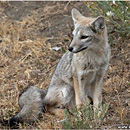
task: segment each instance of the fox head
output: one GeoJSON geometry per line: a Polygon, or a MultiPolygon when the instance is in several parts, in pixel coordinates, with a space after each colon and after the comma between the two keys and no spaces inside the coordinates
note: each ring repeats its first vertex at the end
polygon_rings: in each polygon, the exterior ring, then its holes
{"type": "Polygon", "coordinates": [[[70,45],[68,50],[74,53],[77,53],[83,50],[87,49],[98,48],[103,44],[106,42],[103,40],[107,40],[106,30],[105,21],[103,16],[99,16],[96,18],[92,18],[83,16],[77,9],[72,9],[72,17],[74,24],[73,39],[70,45]]]}

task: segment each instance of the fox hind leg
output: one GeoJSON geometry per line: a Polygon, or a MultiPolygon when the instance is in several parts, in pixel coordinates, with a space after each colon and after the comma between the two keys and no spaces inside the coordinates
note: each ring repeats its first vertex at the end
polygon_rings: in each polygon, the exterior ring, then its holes
{"type": "Polygon", "coordinates": [[[48,111],[56,115],[61,111],[67,106],[72,107],[73,105],[74,103],[75,105],[73,98],[74,100],[74,92],[73,87],[72,87],[67,84],[63,85],[60,87],[59,85],[57,88],[55,87],[50,88],[47,93],[47,94],[44,99],[43,102],[47,107],[47,111],[48,111]]]}

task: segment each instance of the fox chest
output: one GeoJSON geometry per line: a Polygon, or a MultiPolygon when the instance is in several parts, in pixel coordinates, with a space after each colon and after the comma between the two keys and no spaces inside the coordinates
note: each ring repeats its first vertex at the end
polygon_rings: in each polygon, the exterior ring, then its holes
{"type": "Polygon", "coordinates": [[[94,66],[96,65],[90,64],[89,62],[86,62],[82,63],[78,63],[74,65],[73,72],[76,77],[82,81],[85,80],[88,82],[86,83],[91,83],[94,79],[95,81],[95,78],[98,72],[99,68],[99,67],[94,66]]]}
{"type": "Polygon", "coordinates": [[[94,80],[97,72],[97,69],[93,67],[95,66],[91,65],[84,64],[84,65],[79,66],[79,68],[77,68],[77,74],[80,78],[81,80],[85,80],[89,82],[90,83],[94,80]]]}

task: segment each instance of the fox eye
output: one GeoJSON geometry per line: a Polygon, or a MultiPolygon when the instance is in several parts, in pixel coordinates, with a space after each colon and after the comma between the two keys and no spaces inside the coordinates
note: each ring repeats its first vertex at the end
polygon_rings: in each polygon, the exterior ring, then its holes
{"type": "Polygon", "coordinates": [[[86,36],[84,35],[79,38],[83,39],[86,39],[90,36],[86,36]]]}

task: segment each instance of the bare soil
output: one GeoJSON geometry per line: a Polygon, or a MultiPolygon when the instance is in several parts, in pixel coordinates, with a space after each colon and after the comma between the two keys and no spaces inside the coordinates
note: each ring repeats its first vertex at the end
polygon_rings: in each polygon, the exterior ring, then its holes
{"type": "MultiPolygon", "coordinates": [[[[73,23],[71,17],[71,8],[78,8],[80,12],[86,16],[91,16],[84,2],[43,2],[39,1],[29,2],[13,2],[0,2],[0,68],[0,120],[8,119],[14,115],[19,111],[18,100],[19,94],[29,85],[34,85],[40,88],[47,89],[49,82],[57,64],[61,57],[67,49],[71,41],[72,37],[71,33],[73,28],[73,23]],[[62,47],[59,51],[52,50],[51,47],[62,47]]],[[[113,43],[111,43],[111,58],[110,62],[109,69],[104,79],[103,90],[103,103],[111,103],[102,128],[116,128],[120,125],[130,125],[130,74],[129,70],[130,64],[130,44],[129,46],[130,39],[124,39],[119,37],[113,40],[113,43]]],[[[19,126],[19,128],[30,129],[38,128],[43,129],[58,128],[62,128],[61,122],[57,122],[63,119],[55,116],[48,113],[43,113],[41,117],[37,122],[32,125],[27,124],[19,126]]],[[[0,124],[0,128],[8,128],[0,124]]],[[[111,38],[109,36],[109,41],[111,38]]]]}

